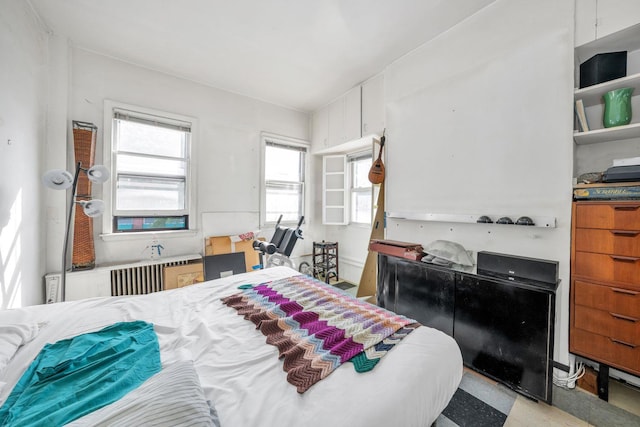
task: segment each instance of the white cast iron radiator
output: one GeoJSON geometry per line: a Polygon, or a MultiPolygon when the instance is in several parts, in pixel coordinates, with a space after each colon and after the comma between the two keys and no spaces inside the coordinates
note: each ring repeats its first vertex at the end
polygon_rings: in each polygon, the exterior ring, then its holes
{"type": "Polygon", "coordinates": [[[90,270],[81,270],[68,272],[66,276],[66,291],[65,300],[69,301],[87,298],[128,295],[138,295],[164,290],[163,268],[167,266],[183,265],[203,258],[198,254],[186,255],[145,260],[124,264],[100,266],[90,270]]]}
{"type": "Polygon", "coordinates": [[[112,269],[110,273],[111,277],[111,296],[134,295],[138,295],[161,291],[164,289],[164,280],[163,271],[164,267],[188,264],[190,260],[178,260],[158,263],[129,266],[122,268],[112,269]]]}

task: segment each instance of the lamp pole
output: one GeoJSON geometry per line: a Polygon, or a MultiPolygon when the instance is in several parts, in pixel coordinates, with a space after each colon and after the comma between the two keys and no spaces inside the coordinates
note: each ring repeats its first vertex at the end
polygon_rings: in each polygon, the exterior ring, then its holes
{"type": "Polygon", "coordinates": [[[66,286],[66,272],[68,245],[71,223],[75,206],[75,195],[80,171],[82,166],[81,162],[77,162],[72,187],[71,197],[67,214],[67,220],[63,248],[62,262],[61,285],[61,301],[65,302],[66,286]]]}

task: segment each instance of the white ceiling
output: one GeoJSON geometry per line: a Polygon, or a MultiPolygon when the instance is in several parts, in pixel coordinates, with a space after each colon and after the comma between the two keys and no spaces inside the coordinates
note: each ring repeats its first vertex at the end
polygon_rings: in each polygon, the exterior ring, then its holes
{"type": "Polygon", "coordinates": [[[67,36],[73,45],[139,65],[254,98],[305,111],[312,111],[328,103],[352,87],[383,70],[388,64],[488,5],[495,0],[178,0],[29,0],[44,24],[55,34],[67,36]]]}

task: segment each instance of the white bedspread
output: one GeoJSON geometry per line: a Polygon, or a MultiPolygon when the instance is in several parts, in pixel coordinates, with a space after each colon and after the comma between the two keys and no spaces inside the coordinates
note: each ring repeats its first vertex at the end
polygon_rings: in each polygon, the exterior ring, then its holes
{"type": "Polygon", "coordinates": [[[163,367],[182,360],[193,360],[206,398],[214,403],[223,427],[318,426],[340,427],[375,426],[429,427],[449,401],[462,378],[462,360],[459,348],[453,339],[441,332],[427,327],[419,327],[388,353],[371,372],[356,373],[351,363],[347,363],[302,394],[298,394],[295,386],[288,383],[276,348],[265,343],[265,337],[233,309],[222,304],[220,298],[238,292],[237,285],[249,283],[254,284],[298,274],[287,267],[277,267],[198,284],[184,288],[135,297],[100,298],[38,306],[1,312],[0,320],[15,324],[37,322],[42,326],[35,338],[21,347],[0,375],[0,402],[4,402],[18,379],[45,344],[95,330],[119,321],[143,320],[153,323],[159,339],[163,367]]]}

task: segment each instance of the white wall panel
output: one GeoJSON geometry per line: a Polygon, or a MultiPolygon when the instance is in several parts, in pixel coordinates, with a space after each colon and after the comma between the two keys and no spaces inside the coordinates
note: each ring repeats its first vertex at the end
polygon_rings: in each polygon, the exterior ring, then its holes
{"type": "MultiPolygon", "coordinates": [[[[199,221],[204,212],[259,212],[260,172],[260,131],[308,140],[309,136],[309,119],[307,114],[231,93],[112,59],[80,49],[72,49],[68,120],[90,121],[98,126],[96,163],[102,162],[103,126],[103,104],[106,99],[192,117],[198,119],[198,133],[194,135],[197,182],[197,210],[193,217],[199,221]]],[[[181,237],[167,237],[161,233],[123,240],[113,239],[104,240],[99,237],[100,230],[95,226],[96,264],[132,261],[149,257],[147,248],[152,240],[157,239],[164,247],[166,256],[202,252],[204,235],[200,224],[198,231],[181,237]]],[[[94,195],[100,196],[100,188],[95,187],[94,195]]],[[[57,149],[62,149],[65,142],[61,142],[57,149]]],[[[206,233],[216,233],[215,227],[206,233]]]]}
{"type": "Polygon", "coordinates": [[[40,25],[27,2],[8,0],[1,0],[0,5],[0,198],[0,309],[44,303],[44,266],[45,252],[42,244],[44,237],[42,197],[45,191],[40,181],[45,137],[45,124],[47,85],[47,35],[40,25]]]}
{"type": "Polygon", "coordinates": [[[425,244],[438,239],[453,240],[474,251],[485,250],[560,261],[561,284],[558,292],[556,326],[556,353],[566,364],[568,357],[568,315],[571,189],[573,154],[572,128],[573,114],[573,2],[509,0],[499,0],[437,38],[392,64],[386,71],[387,164],[386,211],[463,214],[472,213],[498,214],[513,212],[557,218],[557,229],[534,229],[495,225],[416,222],[388,219],[387,238],[425,244]]]}

